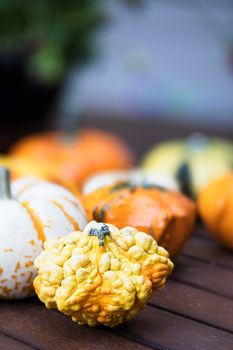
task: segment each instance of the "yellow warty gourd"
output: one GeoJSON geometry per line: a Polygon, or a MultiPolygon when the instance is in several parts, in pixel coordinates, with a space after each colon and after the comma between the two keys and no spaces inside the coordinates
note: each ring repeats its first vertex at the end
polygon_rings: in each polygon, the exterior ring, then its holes
{"type": "Polygon", "coordinates": [[[131,227],[126,227],[120,230],[114,226],[92,221],[86,227],[83,232],[77,231],[59,239],[47,240],[44,245],[45,249],[35,261],[35,266],[39,274],[34,281],[34,287],[41,301],[45,303],[47,308],[55,308],[67,315],[71,316],[73,321],[81,325],[87,324],[91,326],[102,325],[113,327],[126,320],[132,319],[146,303],[151,295],[165,284],[167,276],[171,273],[173,266],[165,249],[157,245],[156,241],[150,236],[131,227]]]}

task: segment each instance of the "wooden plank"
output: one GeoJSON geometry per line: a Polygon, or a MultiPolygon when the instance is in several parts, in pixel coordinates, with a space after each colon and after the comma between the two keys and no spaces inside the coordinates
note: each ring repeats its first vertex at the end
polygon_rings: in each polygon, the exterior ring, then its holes
{"type": "Polygon", "coordinates": [[[230,331],[228,332],[233,332],[233,300],[209,293],[183,284],[168,280],[165,288],[158,293],[154,295],[150,301],[150,304],[158,306],[163,309],[171,311],[195,320],[200,321],[209,325],[217,327],[220,329],[230,331]],[[220,310],[217,313],[216,310],[220,310]]]}
{"type": "Polygon", "coordinates": [[[3,350],[29,350],[36,349],[30,346],[19,342],[20,341],[15,340],[4,334],[0,334],[0,349],[3,350]]]}
{"type": "Polygon", "coordinates": [[[233,298],[233,271],[219,267],[215,267],[202,262],[192,258],[181,256],[175,261],[175,269],[171,277],[173,280],[196,287],[200,288],[207,291],[229,298],[233,298]]]}
{"type": "Polygon", "coordinates": [[[24,342],[36,348],[42,348],[48,350],[71,350],[75,349],[96,350],[106,350],[111,343],[111,350],[119,350],[120,348],[128,350],[149,350],[145,346],[141,345],[112,333],[103,328],[96,328],[80,327],[74,323],[71,319],[53,310],[48,310],[40,304],[36,304],[34,300],[29,300],[25,301],[11,302],[0,301],[0,332],[7,334],[24,342]]]}
{"type": "Polygon", "coordinates": [[[129,336],[133,339],[147,344],[151,344],[152,347],[160,344],[162,349],[191,350],[218,350],[222,349],[229,350],[233,350],[233,334],[211,327],[166,311],[158,309],[154,307],[147,306],[138,316],[134,321],[125,323],[114,330],[115,333],[125,336],[129,336]]]}
{"type": "Polygon", "coordinates": [[[213,266],[218,266],[228,268],[233,270],[233,253],[223,248],[215,242],[211,240],[204,240],[196,236],[194,236],[189,239],[184,248],[182,252],[183,255],[193,257],[199,259],[212,265],[213,266]]]}
{"type": "Polygon", "coordinates": [[[192,236],[200,237],[200,238],[211,241],[212,239],[210,235],[207,231],[205,227],[200,220],[201,219],[197,219],[196,225],[195,225],[192,236]]]}
{"type": "Polygon", "coordinates": [[[71,350],[79,348],[88,349],[104,349],[111,344],[111,349],[116,350],[122,348],[126,349],[144,350],[150,347],[156,349],[180,349],[178,350],[196,349],[215,350],[224,349],[233,350],[233,335],[228,333],[199,323],[172,313],[148,306],[141,312],[135,320],[124,324],[112,330],[101,328],[78,327],[67,317],[53,310],[48,311],[44,307],[37,305],[31,301],[11,304],[6,302],[1,303],[0,325],[1,331],[13,333],[15,337],[23,339],[26,342],[37,348],[62,350],[67,349],[71,350]],[[144,344],[148,347],[138,344],[139,343],[144,344]]]}

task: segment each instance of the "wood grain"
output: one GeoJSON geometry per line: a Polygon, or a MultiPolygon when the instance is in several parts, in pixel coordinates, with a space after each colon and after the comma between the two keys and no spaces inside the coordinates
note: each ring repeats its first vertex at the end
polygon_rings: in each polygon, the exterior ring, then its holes
{"type": "Polygon", "coordinates": [[[169,280],[162,291],[153,296],[149,303],[165,310],[170,311],[189,318],[233,333],[233,299],[227,299],[217,295],[189,286],[169,280]]]}
{"type": "Polygon", "coordinates": [[[163,348],[185,350],[233,350],[233,334],[228,333],[195,321],[180,316],[166,311],[147,306],[138,316],[133,322],[129,322],[116,328],[114,332],[121,335],[128,336],[131,338],[155,347],[159,345],[163,348]]]}
{"type": "Polygon", "coordinates": [[[223,251],[211,241],[200,238],[194,235],[191,239],[189,247],[184,250],[185,254],[189,252],[191,257],[181,256],[175,262],[176,268],[174,273],[163,290],[152,298],[149,305],[144,310],[135,320],[110,331],[104,327],[92,329],[75,325],[69,318],[55,311],[48,311],[34,298],[28,300],[12,302],[0,301],[0,332],[6,334],[0,338],[0,349],[9,349],[11,344],[15,343],[14,349],[20,349],[67,350],[67,345],[70,350],[81,348],[87,350],[91,349],[102,350],[111,344],[112,350],[116,350],[121,347],[125,349],[144,350],[149,348],[160,349],[176,349],[180,350],[187,349],[209,349],[213,350],[225,349],[229,350],[233,349],[233,318],[232,314],[233,302],[231,298],[233,294],[232,275],[230,254],[223,251]],[[221,267],[212,264],[213,254],[218,262],[221,267]],[[206,261],[202,261],[204,252],[206,261]],[[223,268],[223,264],[227,264],[227,268],[223,268]]]}
{"type": "Polygon", "coordinates": [[[46,310],[45,307],[32,300],[10,302],[0,301],[0,332],[8,334],[15,338],[25,342],[33,347],[49,350],[71,350],[75,349],[96,350],[106,350],[111,343],[111,350],[119,350],[120,348],[128,350],[147,350],[144,346],[118,336],[103,328],[97,328],[79,327],[69,318],[53,310],[46,310]]]}
{"type": "Polygon", "coordinates": [[[13,339],[8,336],[4,334],[0,334],[0,349],[3,350],[31,350],[36,349],[26,344],[22,343],[17,340],[13,339]]]}
{"type": "Polygon", "coordinates": [[[180,256],[175,263],[175,269],[173,274],[171,278],[176,281],[196,287],[219,295],[225,297],[229,298],[233,298],[233,271],[219,267],[210,265],[192,258],[188,257],[180,256]]]}
{"type": "Polygon", "coordinates": [[[199,237],[194,236],[189,239],[184,248],[182,254],[187,256],[196,258],[213,266],[225,267],[233,270],[233,253],[221,247],[215,242],[212,240],[204,240],[199,237]]]}

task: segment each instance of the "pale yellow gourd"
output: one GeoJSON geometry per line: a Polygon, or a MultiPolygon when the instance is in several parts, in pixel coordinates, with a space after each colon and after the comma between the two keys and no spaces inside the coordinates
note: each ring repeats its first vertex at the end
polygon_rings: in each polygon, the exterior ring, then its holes
{"type": "Polygon", "coordinates": [[[86,324],[93,326],[100,324],[113,327],[126,320],[132,319],[138,313],[148,300],[151,295],[165,284],[167,276],[171,273],[173,266],[165,249],[158,246],[155,240],[150,236],[131,227],[126,227],[120,230],[112,225],[92,221],[86,227],[83,232],[77,231],[61,238],[45,241],[45,249],[35,261],[35,267],[39,273],[34,282],[35,290],[41,301],[45,303],[47,308],[55,308],[67,315],[71,316],[74,321],[81,325],[86,324]]]}

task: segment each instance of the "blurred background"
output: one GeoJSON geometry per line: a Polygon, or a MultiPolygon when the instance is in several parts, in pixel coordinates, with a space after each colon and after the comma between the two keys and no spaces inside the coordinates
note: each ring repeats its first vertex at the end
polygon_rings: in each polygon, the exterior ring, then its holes
{"type": "Polygon", "coordinates": [[[66,0],[42,0],[38,1],[0,0],[0,80],[1,114],[0,142],[1,152],[6,151],[15,140],[24,135],[46,129],[58,129],[71,130],[81,125],[91,125],[114,131],[126,138],[136,151],[139,157],[156,141],[187,135],[193,132],[200,132],[232,138],[233,126],[233,0],[163,0],[66,0]]]}

